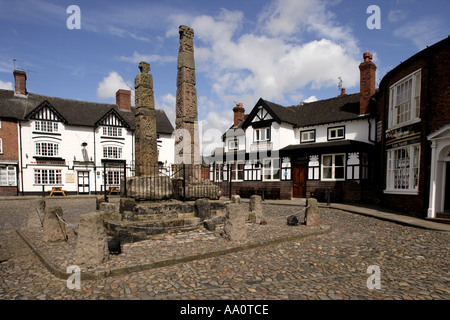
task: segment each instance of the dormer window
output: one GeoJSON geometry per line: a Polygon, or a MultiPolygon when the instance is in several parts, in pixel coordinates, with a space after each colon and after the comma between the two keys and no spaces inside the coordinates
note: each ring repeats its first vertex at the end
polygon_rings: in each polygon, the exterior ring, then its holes
{"type": "Polygon", "coordinates": [[[122,137],[122,129],[121,127],[117,127],[105,126],[103,128],[103,136],[112,137],[122,137]]]}
{"type": "Polygon", "coordinates": [[[47,132],[49,133],[58,132],[58,122],[50,121],[44,121],[36,120],[34,124],[34,130],[40,132],[47,132]]]}

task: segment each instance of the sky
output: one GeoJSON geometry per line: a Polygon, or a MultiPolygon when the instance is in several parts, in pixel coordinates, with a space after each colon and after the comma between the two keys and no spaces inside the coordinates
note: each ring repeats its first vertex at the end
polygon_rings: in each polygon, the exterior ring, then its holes
{"type": "MultiPolygon", "coordinates": [[[[450,35],[450,2],[446,0],[327,0],[226,0],[185,0],[131,1],[102,0],[88,1],[0,0],[0,89],[12,89],[14,84],[13,75],[14,66],[27,72],[27,91],[37,94],[96,102],[115,103],[115,92],[119,89],[134,89],[134,79],[139,71],[138,65],[141,60],[150,63],[153,78],[156,109],[164,109],[174,127],[175,117],[177,59],[179,44],[178,26],[187,25],[194,29],[194,55],[196,67],[196,85],[201,136],[207,141],[214,132],[224,132],[233,122],[232,107],[242,102],[247,114],[261,98],[286,106],[335,97],[339,94],[338,86],[341,80],[347,94],[359,92],[359,67],[364,52],[372,52],[377,69],[377,85],[386,73],[416,53],[450,35]],[[71,5],[79,6],[79,15],[68,9],[71,5]],[[79,28],[68,27],[79,22],[79,28]]],[[[210,148],[203,148],[202,154],[210,154],[210,148]]]]}

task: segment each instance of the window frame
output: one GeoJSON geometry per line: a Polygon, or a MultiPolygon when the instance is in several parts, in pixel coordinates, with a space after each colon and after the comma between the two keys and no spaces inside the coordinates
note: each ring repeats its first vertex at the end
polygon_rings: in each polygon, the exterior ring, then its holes
{"type": "Polygon", "coordinates": [[[44,157],[59,157],[59,143],[43,141],[39,141],[35,142],[35,147],[34,152],[35,150],[35,156],[44,157]],[[49,145],[50,146],[52,147],[50,149],[49,145]]]}
{"type": "Polygon", "coordinates": [[[59,126],[58,122],[54,121],[44,120],[35,120],[34,123],[34,131],[42,133],[59,133],[59,126]]]}
{"type": "Polygon", "coordinates": [[[314,129],[312,130],[305,130],[300,132],[300,143],[311,143],[316,141],[316,130],[314,129]],[[311,140],[311,138],[307,139],[303,139],[303,134],[305,134],[307,133],[311,134],[312,132],[314,136],[311,140]]]}
{"type": "Polygon", "coordinates": [[[421,143],[415,143],[409,145],[391,149],[386,151],[386,187],[383,193],[392,194],[411,194],[415,195],[419,194],[421,162],[420,164],[421,143]],[[406,163],[408,172],[401,172],[403,170],[397,163],[409,161],[406,163]],[[402,182],[407,176],[407,188],[399,188],[399,186],[403,186],[402,182]],[[404,150],[405,157],[398,157],[398,153],[402,151],[404,150]],[[395,171],[400,171],[399,173],[395,171]]]}
{"type": "Polygon", "coordinates": [[[346,162],[347,154],[345,153],[336,153],[334,154],[322,154],[321,157],[320,171],[321,177],[321,181],[345,181],[346,179],[346,162]],[[343,170],[343,178],[336,178],[336,168],[342,168],[343,170]],[[343,165],[341,166],[336,166],[336,156],[342,156],[343,158],[343,165]],[[325,167],[324,164],[324,157],[328,157],[326,156],[331,156],[331,165],[325,167]],[[331,168],[331,178],[325,178],[324,169],[325,168],[331,168]]]}
{"type": "Polygon", "coordinates": [[[109,145],[105,145],[107,146],[103,146],[103,150],[102,156],[103,154],[103,159],[124,159],[122,158],[123,154],[123,147],[121,146],[109,145]],[[114,156],[114,154],[117,154],[117,156],[114,156]],[[116,149],[115,151],[113,150],[116,149]]]}
{"type": "Polygon", "coordinates": [[[114,126],[102,126],[102,136],[106,137],[121,138],[123,137],[122,127],[114,126]]]}
{"type": "Polygon", "coordinates": [[[3,187],[17,187],[17,167],[15,166],[7,165],[5,166],[0,166],[0,186],[3,187]],[[6,184],[2,184],[3,179],[2,178],[3,174],[6,178],[5,180],[6,184]],[[14,181],[12,182],[9,177],[13,177],[14,181]],[[8,171],[13,171],[13,173],[12,174],[8,171]]]}
{"type": "Polygon", "coordinates": [[[229,140],[228,143],[228,150],[239,150],[239,139],[235,137],[235,138],[229,140]],[[234,147],[230,147],[233,145],[234,143],[234,147]]]}
{"type": "Polygon", "coordinates": [[[63,185],[62,176],[62,169],[52,169],[40,168],[36,168],[33,170],[34,180],[34,185],[52,185],[59,186],[63,185]],[[51,174],[49,173],[52,173],[54,179],[54,183],[51,183],[50,178],[51,178],[51,174]],[[44,172],[45,170],[45,174],[44,176],[44,172]]]}
{"type": "Polygon", "coordinates": [[[263,127],[261,128],[254,128],[253,137],[253,142],[266,142],[271,141],[271,127],[263,127]],[[264,140],[260,139],[261,135],[259,132],[265,132],[265,138],[264,140]]]}
{"type": "Polygon", "coordinates": [[[344,125],[342,126],[328,127],[327,130],[327,139],[328,141],[341,140],[345,139],[346,131],[346,126],[344,125]],[[331,137],[331,133],[332,131],[336,131],[336,137],[331,137]],[[342,128],[343,134],[342,136],[338,136],[337,134],[342,128]]]}
{"type": "Polygon", "coordinates": [[[389,87],[389,91],[388,122],[388,130],[393,130],[410,124],[415,123],[420,121],[420,110],[421,88],[421,81],[422,77],[420,68],[404,77],[389,87]],[[402,104],[397,104],[398,94],[398,88],[405,84],[411,80],[411,86],[410,84],[411,92],[408,101],[403,101],[402,104]],[[403,105],[409,101],[410,104],[408,112],[410,119],[404,120],[400,122],[398,118],[405,114],[403,111],[400,115],[397,108],[403,105]]]}
{"type": "Polygon", "coordinates": [[[280,181],[281,179],[281,171],[280,158],[266,158],[268,159],[263,159],[261,162],[262,177],[262,181],[280,181]],[[269,172],[270,178],[266,178],[266,172],[269,172]],[[279,162],[278,163],[278,167],[274,166],[275,161],[279,162]],[[266,167],[266,162],[270,162],[270,166],[266,167]]]}

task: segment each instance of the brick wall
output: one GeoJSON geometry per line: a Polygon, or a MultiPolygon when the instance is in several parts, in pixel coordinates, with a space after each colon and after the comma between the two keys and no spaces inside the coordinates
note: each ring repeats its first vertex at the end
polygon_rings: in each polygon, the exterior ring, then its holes
{"type": "Polygon", "coordinates": [[[420,139],[421,147],[419,177],[419,195],[402,195],[386,194],[382,195],[382,204],[409,215],[421,217],[426,217],[429,199],[431,160],[431,148],[427,136],[450,122],[450,95],[449,91],[450,67],[447,62],[450,58],[450,37],[438,44],[419,53],[406,61],[387,74],[380,84],[380,90],[376,95],[377,109],[382,125],[382,137],[379,147],[379,159],[380,167],[377,172],[382,176],[381,190],[386,188],[386,150],[385,132],[387,128],[389,101],[389,88],[403,78],[421,68],[420,125],[421,134],[420,139]]]}
{"type": "MultiPolygon", "coordinates": [[[[275,181],[271,182],[253,181],[245,181],[241,182],[231,182],[231,195],[239,195],[243,198],[248,198],[252,195],[262,195],[264,191],[264,199],[275,199],[290,200],[292,197],[292,181],[275,181]]],[[[222,188],[222,196],[229,196],[229,182],[225,182],[221,184],[222,188]]]]}
{"type": "MultiPolygon", "coordinates": [[[[18,161],[19,156],[18,125],[16,120],[12,119],[4,118],[0,118],[1,124],[0,133],[0,137],[2,141],[2,151],[3,151],[0,155],[0,161],[18,161]]],[[[17,194],[17,187],[0,186],[0,196],[15,195],[17,194]]]]}

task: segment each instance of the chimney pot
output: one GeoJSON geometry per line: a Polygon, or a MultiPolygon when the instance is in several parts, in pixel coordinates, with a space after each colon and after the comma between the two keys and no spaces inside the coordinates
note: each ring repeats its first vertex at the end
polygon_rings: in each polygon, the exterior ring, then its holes
{"type": "Polygon", "coordinates": [[[127,90],[119,89],[116,93],[116,103],[119,107],[122,110],[131,111],[131,90],[127,90]]]}
{"type": "Polygon", "coordinates": [[[375,93],[376,71],[377,67],[372,61],[373,55],[369,52],[365,52],[363,55],[364,61],[359,65],[360,73],[360,115],[364,115],[370,113],[369,106],[370,100],[375,93]]]}
{"type": "Polygon", "coordinates": [[[239,123],[243,121],[245,117],[245,110],[242,103],[238,103],[233,109],[234,115],[234,127],[236,127],[240,124],[239,123]]]}
{"type": "Polygon", "coordinates": [[[26,83],[27,77],[25,72],[20,70],[14,70],[13,75],[14,73],[15,87],[15,95],[19,95],[26,96],[27,94],[26,83]]]}
{"type": "Polygon", "coordinates": [[[341,96],[346,95],[346,89],[344,88],[341,89],[341,95],[340,93],[341,96]]]}

